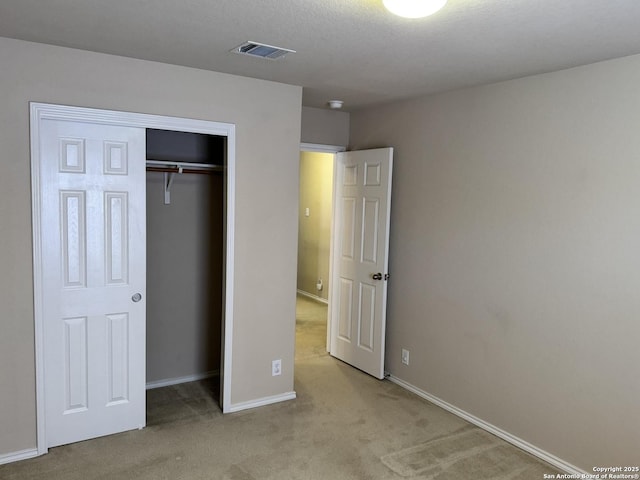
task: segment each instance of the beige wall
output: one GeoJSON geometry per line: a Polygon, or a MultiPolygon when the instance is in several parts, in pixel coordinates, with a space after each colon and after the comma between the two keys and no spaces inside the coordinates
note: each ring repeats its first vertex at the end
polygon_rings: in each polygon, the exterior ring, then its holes
{"type": "Polygon", "coordinates": [[[236,195],[234,308],[232,404],[292,391],[293,387],[292,369],[294,345],[299,149],[301,109],[301,88],[292,86],[193,69],[0,38],[0,140],[3,171],[0,177],[0,217],[2,221],[2,248],[0,252],[0,304],[2,308],[2,332],[0,342],[0,455],[35,447],[35,396],[31,208],[29,152],[29,101],[45,102],[229,122],[236,125],[236,195]],[[283,360],[283,376],[271,377],[271,359],[283,360]],[[275,270],[279,281],[272,281],[275,270]]]}
{"type": "Polygon", "coordinates": [[[363,110],[351,115],[351,143],[354,148],[395,146],[388,321],[387,369],[394,375],[591,473],[594,466],[637,465],[640,440],[640,364],[637,357],[640,334],[640,99],[640,55],[574,69],[363,110]],[[401,348],[410,349],[411,366],[401,366],[401,348]]]}
{"type": "Polygon", "coordinates": [[[298,264],[297,289],[324,299],[328,299],[329,275],[329,260],[331,233],[332,210],[333,172],[333,154],[303,151],[300,156],[300,195],[298,220],[299,224],[298,245],[298,264]],[[319,279],[323,280],[324,286],[321,291],[317,291],[316,284],[319,279]],[[305,208],[309,208],[310,216],[305,216],[305,208]]]}
{"type": "Polygon", "coordinates": [[[222,317],[223,243],[223,174],[208,175],[184,174],[175,176],[171,188],[171,204],[164,205],[164,174],[147,172],[147,366],[147,382],[190,376],[219,370],[220,364],[221,321],[222,317]]]}
{"type": "Polygon", "coordinates": [[[306,143],[340,146],[347,146],[349,142],[349,127],[350,115],[348,112],[308,107],[302,107],[302,113],[301,126],[302,130],[301,137],[301,142],[306,143]]]}

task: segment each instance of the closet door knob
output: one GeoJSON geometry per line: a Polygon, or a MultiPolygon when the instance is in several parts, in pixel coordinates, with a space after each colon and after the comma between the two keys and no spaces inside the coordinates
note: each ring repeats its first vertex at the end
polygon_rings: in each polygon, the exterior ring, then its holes
{"type": "Polygon", "coordinates": [[[383,276],[382,277],[382,273],[375,273],[377,274],[373,274],[372,277],[375,280],[382,280],[383,276]]]}
{"type": "Polygon", "coordinates": [[[131,298],[133,302],[138,302],[142,299],[142,295],[139,293],[135,293],[131,298]]]}

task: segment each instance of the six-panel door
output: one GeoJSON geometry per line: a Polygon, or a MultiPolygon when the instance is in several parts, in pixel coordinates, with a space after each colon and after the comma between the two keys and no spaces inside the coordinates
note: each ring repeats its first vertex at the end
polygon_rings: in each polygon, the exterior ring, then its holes
{"type": "Polygon", "coordinates": [[[145,313],[146,239],[145,216],[145,129],[45,119],[42,123],[40,135],[43,283],[45,409],[47,441],[49,447],[143,427],[145,423],[145,313]]]}
{"type": "Polygon", "coordinates": [[[330,354],[380,379],[384,378],[384,363],[388,253],[392,160],[393,150],[389,148],[340,153],[336,155],[336,166],[334,204],[332,271],[330,354]]]}

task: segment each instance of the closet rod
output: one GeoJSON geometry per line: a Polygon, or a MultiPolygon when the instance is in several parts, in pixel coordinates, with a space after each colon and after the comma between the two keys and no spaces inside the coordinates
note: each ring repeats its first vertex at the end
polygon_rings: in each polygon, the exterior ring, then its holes
{"type": "Polygon", "coordinates": [[[190,162],[175,162],[160,160],[154,160],[146,159],[147,171],[156,171],[172,173],[210,173],[218,171],[224,171],[225,167],[220,165],[190,162]]]}
{"type": "Polygon", "coordinates": [[[173,181],[176,174],[210,174],[223,173],[226,167],[218,165],[194,163],[151,160],[146,160],[146,170],[153,172],[164,172],[164,203],[167,205],[171,203],[170,192],[173,181]]]}
{"type": "Polygon", "coordinates": [[[162,167],[160,166],[147,166],[145,171],[156,172],[174,173],[197,174],[215,174],[223,172],[224,167],[208,168],[210,169],[183,167],[181,168],[173,166],[162,167]]]}

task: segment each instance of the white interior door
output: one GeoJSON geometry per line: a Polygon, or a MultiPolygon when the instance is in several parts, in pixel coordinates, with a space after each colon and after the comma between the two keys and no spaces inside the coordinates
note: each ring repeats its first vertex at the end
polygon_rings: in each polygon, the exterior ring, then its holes
{"type": "Polygon", "coordinates": [[[331,287],[330,354],[380,379],[384,378],[385,333],[391,186],[393,155],[392,147],[370,150],[336,153],[331,287]]]}
{"type": "Polygon", "coordinates": [[[143,128],[115,126],[56,120],[42,120],[40,132],[41,235],[43,284],[43,342],[46,442],[49,447],[143,427],[145,423],[145,309],[146,245],[145,204],[145,132],[143,128]]]}

